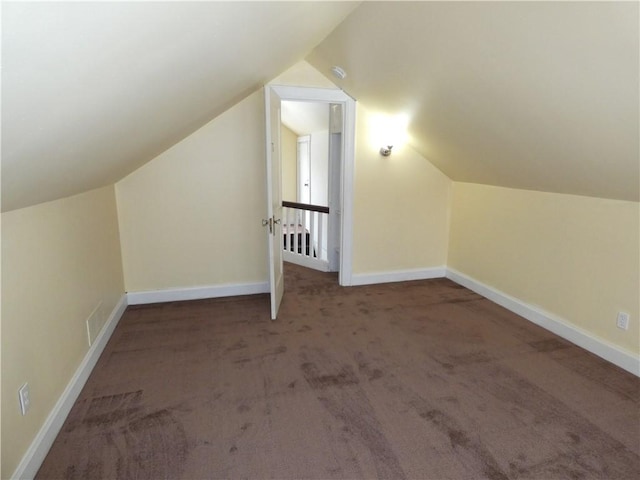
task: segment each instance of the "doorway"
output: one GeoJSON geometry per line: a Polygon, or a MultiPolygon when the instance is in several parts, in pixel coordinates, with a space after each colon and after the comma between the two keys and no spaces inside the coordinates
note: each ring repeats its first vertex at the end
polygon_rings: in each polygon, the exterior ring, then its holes
{"type": "MultiPolygon", "coordinates": [[[[268,184],[267,189],[268,196],[266,224],[270,226],[268,234],[270,285],[272,308],[272,318],[276,319],[278,307],[282,299],[283,290],[279,287],[282,283],[283,260],[281,239],[286,238],[283,234],[282,170],[280,121],[282,102],[292,101],[324,104],[334,115],[334,122],[340,125],[340,141],[335,137],[328,147],[339,159],[338,167],[327,173],[333,180],[327,179],[328,185],[333,185],[332,192],[339,201],[339,207],[335,208],[332,221],[338,223],[338,227],[329,230],[339,237],[336,241],[338,255],[335,259],[340,286],[348,286],[352,284],[352,250],[353,188],[355,145],[355,101],[341,90],[286,86],[266,86],[265,91],[267,171],[268,184]]],[[[338,133],[329,133],[330,138],[338,133]]],[[[304,243],[306,235],[301,235],[304,243]]],[[[328,238],[326,245],[331,245],[328,238]]]]}
{"type": "Polygon", "coordinates": [[[340,267],[340,235],[341,221],[340,174],[342,159],[342,105],[318,102],[282,101],[281,130],[282,188],[284,210],[283,214],[284,246],[284,261],[323,271],[338,272],[340,267]]]}

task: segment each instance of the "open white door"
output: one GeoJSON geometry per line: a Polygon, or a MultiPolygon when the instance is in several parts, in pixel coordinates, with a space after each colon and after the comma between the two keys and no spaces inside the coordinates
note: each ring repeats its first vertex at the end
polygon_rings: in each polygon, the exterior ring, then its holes
{"type": "Polygon", "coordinates": [[[269,258],[270,288],[271,304],[271,318],[275,321],[284,292],[283,257],[282,211],[281,160],[280,138],[281,104],[280,98],[268,85],[265,89],[266,145],[267,191],[267,219],[262,222],[267,227],[269,258]]]}

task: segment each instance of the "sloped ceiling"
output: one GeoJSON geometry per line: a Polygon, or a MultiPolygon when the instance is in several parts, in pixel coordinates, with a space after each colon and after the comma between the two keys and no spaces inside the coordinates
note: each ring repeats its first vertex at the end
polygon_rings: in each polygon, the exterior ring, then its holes
{"type": "Polygon", "coordinates": [[[301,59],[356,7],[357,3],[335,2],[84,2],[44,3],[2,2],[2,210],[6,211],[63,197],[115,182],[168,148],[301,59]]]}
{"type": "Polygon", "coordinates": [[[316,2],[128,2],[2,3],[2,211],[6,211],[63,197],[115,182],[159,154],[304,57],[327,76],[335,63],[347,69],[348,78],[334,81],[371,110],[411,116],[409,130],[412,146],[454,180],[637,201],[640,197],[639,134],[638,2],[379,2],[316,2]]]}
{"type": "Polygon", "coordinates": [[[306,135],[328,129],[330,115],[329,112],[329,105],[317,102],[282,101],[281,120],[284,125],[299,136],[306,135]]]}
{"type": "Polygon", "coordinates": [[[347,79],[334,81],[368,107],[389,114],[406,113],[411,118],[409,132],[412,146],[454,180],[518,188],[638,201],[640,196],[639,123],[639,2],[364,2],[306,58],[309,63],[328,76],[332,65],[341,65],[348,73],[347,79]]]}

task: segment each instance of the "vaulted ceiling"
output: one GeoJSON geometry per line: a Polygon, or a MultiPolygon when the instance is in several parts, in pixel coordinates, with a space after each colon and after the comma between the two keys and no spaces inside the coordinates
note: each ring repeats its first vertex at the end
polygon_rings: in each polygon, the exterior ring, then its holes
{"type": "Polygon", "coordinates": [[[114,182],[156,156],[304,57],[326,76],[334,64],[347,69],[347,79],[333,81],[371,110],[392,114],[404,113],[410,116],[409,133],[412,146],[454,180],[637,201],[640,197],[639,124],[639,43],[637,2],[284,2],[120,2],[2,3],[2,211],[55,199],[114,182]]]}
{"type": "Polygon", "coordinates": [[[63,197],[115,182],[164,151],[303,58],[356,7],[356,3],[336,2],[175,2],[2,2],[2,207],[5,211],[63,197]]]}
{"type": "Polygon", "coordinates": [[[336,63],[348,71],[347,79],[335,82],[364,104],[388,114],[406,113],[410,118],[409,130],[412,146],[454,180],[511,187],[637,201],[640,195],[639,120],[639,2],[402,2],[363,2],[306,60],[325,73],[336,63]]]}

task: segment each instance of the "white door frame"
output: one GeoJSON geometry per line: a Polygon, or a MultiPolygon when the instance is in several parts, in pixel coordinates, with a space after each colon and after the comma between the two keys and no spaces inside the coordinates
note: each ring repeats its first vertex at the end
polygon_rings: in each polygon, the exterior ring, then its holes
{"type": "Polygon", "coordinates": [[[310,179],[311,165],[310,167],[311,159],[311,135],[304,135],[297,138],[296,164],[297,170],[297,196],[296,201],[299,203],[311,203],[311,183],[310,179]],[[301,144],[306,145],[305,150],[305,165],[302,164],[301,153],[301,144]],[[302,182],[307,182],[306,185],[302,182]]]}
{"type": "Polygon", "coordinates": [[[353,230],[353,190],[355,163],[355,137],[356,105],[354,99],[341,90],[293,86],[269,85],[270,89],[279,96],[281,100],[319,102],[330,104],[341,104],[343,115],[343,138],[340,194],[341,198],[341,219],[339,284],[343,286],[352,286],[353,230]]]}

